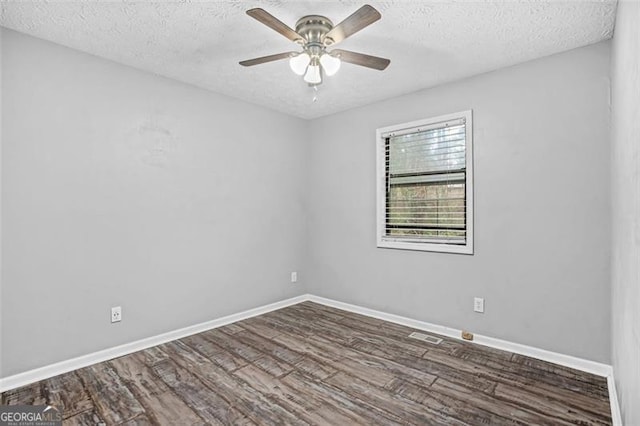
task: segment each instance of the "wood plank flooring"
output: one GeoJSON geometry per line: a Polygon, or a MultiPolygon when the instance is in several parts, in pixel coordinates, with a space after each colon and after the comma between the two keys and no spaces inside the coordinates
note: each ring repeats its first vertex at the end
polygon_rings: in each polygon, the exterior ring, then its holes
{"type": "Polygon", "coordinates": [[[296,305],[95,365],[2,393],[1,404],[50,404],[63,407],[66,425],[147,425],[223,425],[348,425],[352,424],[373,425],[609,425],[611,421],[606,379],[582,372],[526,357],[444,337],[439,346],[409,338],[410,328],[308,302],[296,305]]]}

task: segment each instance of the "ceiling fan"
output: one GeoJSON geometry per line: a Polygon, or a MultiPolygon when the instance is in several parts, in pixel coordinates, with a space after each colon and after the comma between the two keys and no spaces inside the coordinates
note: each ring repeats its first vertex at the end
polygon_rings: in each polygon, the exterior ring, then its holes
{"type": "Polygon", "coordinates": [[[284,59],[289,59],[290,66],[294,73],[303,76],[305,82],[312,86],[316,86],[322,83],[323,74],[330,76],[335,74],[340,67],[341,61],[378,70],[384,70],[391,61],[387,59],[340,49],[326,50],[380,19],[381,15],[376,9],[369,5],[364,5],[359,9],[336,26],[328,18],[318,15],[310,15],[300,18],[297,22],[294,30],[261,8],[250,9],[245,13],[284,36],[302,47],[302,52],[287,52],[241,61],[240,66],[251,66],[284,59]]]}

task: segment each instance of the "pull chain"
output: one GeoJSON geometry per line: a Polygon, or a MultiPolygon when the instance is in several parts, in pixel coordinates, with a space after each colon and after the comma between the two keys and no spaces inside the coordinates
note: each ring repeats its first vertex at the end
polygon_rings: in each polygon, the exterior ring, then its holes
{"type": "Polygon", "coordinates": [[[317,85],[313,85],[313,89],[314,91],[312,100],[314,103],[317,102],[318,98],[318,89],[317,85]]]}

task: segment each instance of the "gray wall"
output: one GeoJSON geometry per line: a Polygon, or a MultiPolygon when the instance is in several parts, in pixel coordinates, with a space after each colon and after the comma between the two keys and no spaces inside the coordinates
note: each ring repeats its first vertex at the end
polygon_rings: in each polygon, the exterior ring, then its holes
{"type": "Polygon", "coordinates": [[[609,207],[609,42],[605,42],[420,92],[407,95],[313,121],[307,163],[309,169],[307,206],[308,212],[306,276],[311,293],[415,318],[601,362],[610,362],[609,207]],[[440,254],[375,248],[375,128],[459,111],[474,109],[475,218],[475,255],[440,254]],[[486,298],[486,314],[473,313],[473,296],[486,298]]]}
{"type": "Polygon", "coordinates": [[[303,288],[289,283],[289,273],[302,265],[303,204],[302,169],[304,121],[143,72],[7,30],[2,30],[2,149],[2,243],[3,257],[1,315],[2,377],[301,294],[303,288]],[[110,306],[123,307],[123,322],[110,325],[110,306]]]}
{"type": "Polygon", "coordinates": [[[608,112],[609,43],[603,43],[316,120],[307,122],[142,72],[43,41],[2,30],[2,259],[0,376],[5,376],[307,292],[607,363],[610,359],[609,215],[608,112]],[[375,245],[375,128],[466,109],[474,109],[475,143],[475,256],[377,249],[375,245]],[[122,305],[124,322],[109,324],[109,307],[122,305]],[[486,314],[472,313],[473,296],[486,297],[486,314]],[[299,270],[301,284],[288,283],[290,270],[299,270]]]}
{"type": "Polygon", "coordinates": [[[613,364],[619,399],[625,425],[640,425],[640,210],[640,3],[622,0],[618,5],[617,18],[612,51],[612,193],[612,328],[613,364]]]}

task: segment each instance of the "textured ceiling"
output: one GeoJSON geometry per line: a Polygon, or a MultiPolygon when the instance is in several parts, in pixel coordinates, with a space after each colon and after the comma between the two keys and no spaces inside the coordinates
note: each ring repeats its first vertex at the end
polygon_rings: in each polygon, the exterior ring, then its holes
{"type": "Polygon", "coordinates": [[[337,76],[327,77],[319,89],[319,99],[314,104],[312,90],[281,61],[248,68],[238,66],[238,61],[296,49],[295,44],[246,15],[245,10],[255,7],[262,7],[292,27],[300,16],[321,13],[337,23],[363,5],[364,1],[235,0],[199,2],[169,1],[56,1],[3,2],[0,25],[99,56],[304,118],[313,118],[548,55],[597,42],[612,37],[616,0],[528,1],[455,1],[447,0],[431,1],[385,0],[368,2],[381,12],[382,19],[337,46],[341,48],[389,58],[392,64],[382,72],[344,63],[337,76]]]}

